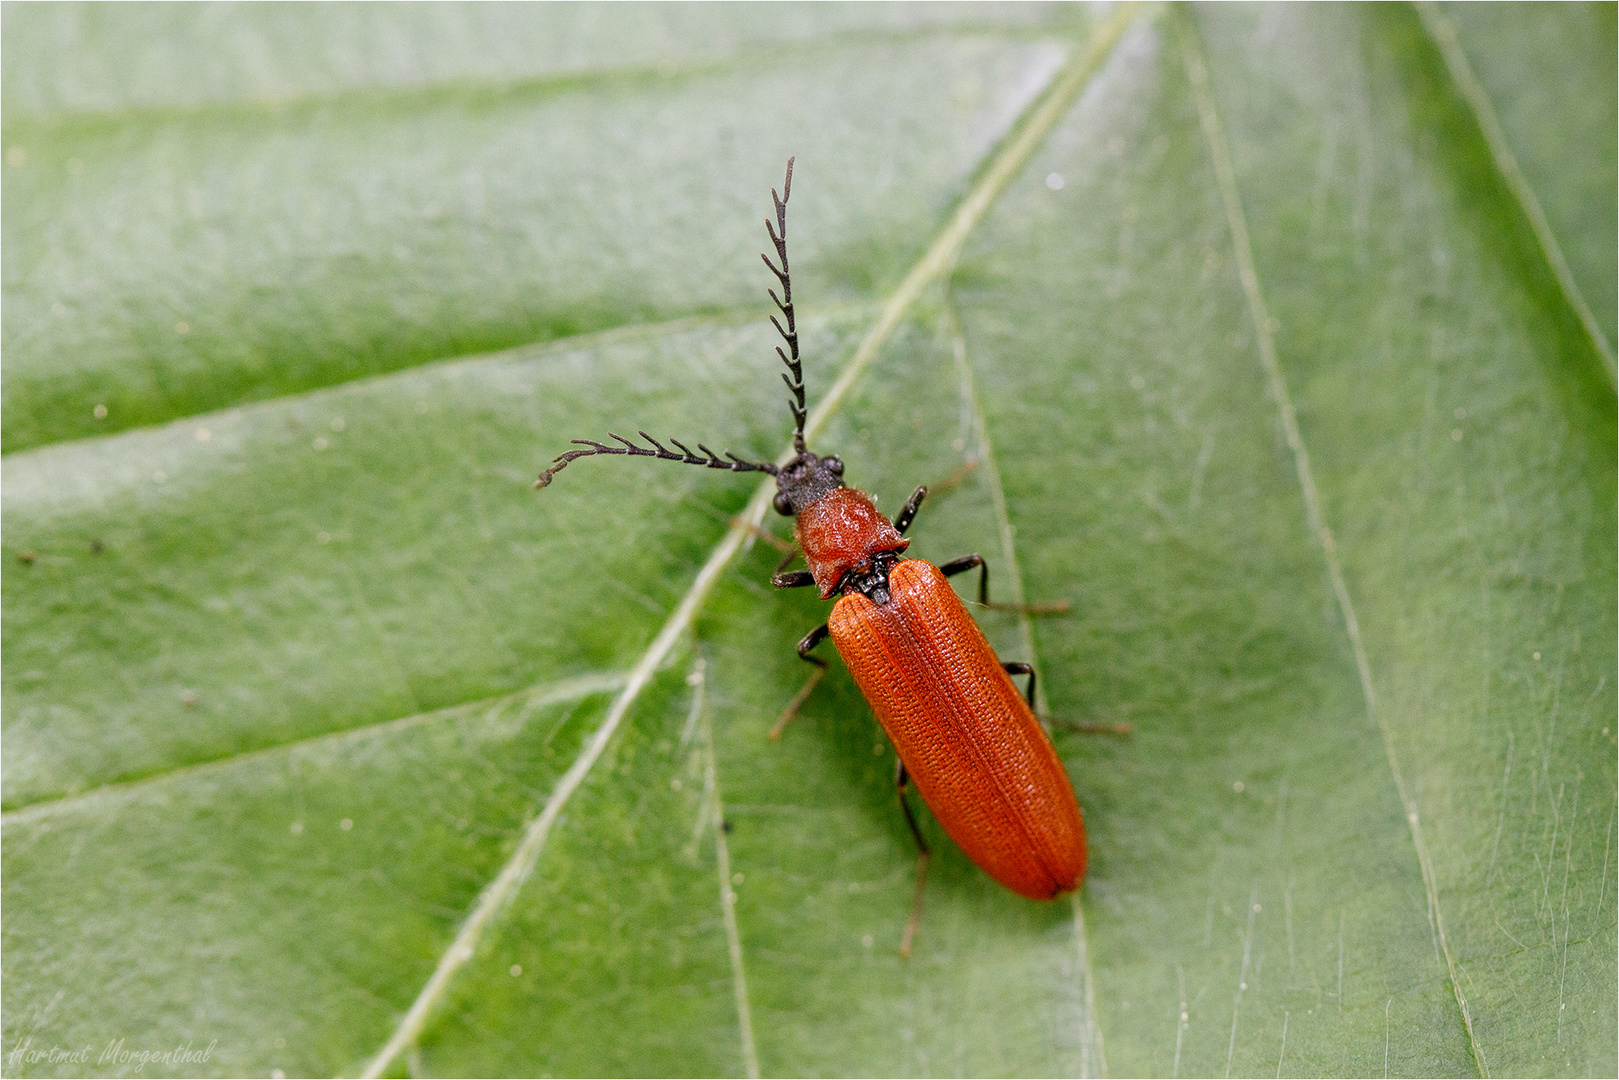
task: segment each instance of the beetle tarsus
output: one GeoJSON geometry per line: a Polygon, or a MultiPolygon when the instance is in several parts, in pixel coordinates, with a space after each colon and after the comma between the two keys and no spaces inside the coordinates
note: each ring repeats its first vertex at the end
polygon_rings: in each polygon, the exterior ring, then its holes
{"type": "MultiPolygon", "coordinates": [[[[736,516],[731,519],[732,527],[742,529],[756,539],[761,540],[780,551],[786,553],[788,562],[798,553],[798,547],[792,542],[779,537],[760,526],[747,521],[740,516],[736,516]]],[[[785,560],[781,568],[785,568],[785,560]]]]}
{"type": "Polygon", "coordinates": [[[988,584],[989,570],[987,562],[977,553],[939,565],[939,571],[947,577],[958,575],[976,567],[980,569],[980,577],[978,593],[978,603],[987,609],[1027,615],[1058,614],[1067,612],[1071,606],[1070,601],[1064,600],[1027,604],[990,602],[988,584]]]}
{"type": "Polygon", "coordinates": [[[777,739],[828,669],[826,661],[809,653],[830,635],[828,624],[822,624],[811,631],[798,643],[797,652],[801,659],[818,667],[782,712],[769,732],[769,738],[777,739]]]}
{"type": "Polygon", "coordinates": [[[768,737],[773,740],[777,740],[827,671],[823,662],[814,657],[805,657],[823,665],[817,668],[785,708],[771,728],[768,737]]]}
{"type": "Polygon", "coordinates": [[[1072,721],[1056,718],[1044,718],[1056,728],[1083,734],[1101,734],[1119,736],[1128,736],[1132,734],[1132,726],[1127,723],[1115,723],[1072,721]]]}
{"type": "Polygon", "coordinates": [[[1071,610],[1071,603],[1066,600],[1059,600],[1032,604],[988,603],[983,605],[992,610],[1005,611],[1028,615],[1062,614],[1071,610]]]}
{"type": "Polygon", "coordinates": [[[980,467],[980,462],[975,459],[968,459],[958,466],[947,476],[933,485],[929,490],[935,494],[942,494],[959,486],[968,477],[980,467]]]}

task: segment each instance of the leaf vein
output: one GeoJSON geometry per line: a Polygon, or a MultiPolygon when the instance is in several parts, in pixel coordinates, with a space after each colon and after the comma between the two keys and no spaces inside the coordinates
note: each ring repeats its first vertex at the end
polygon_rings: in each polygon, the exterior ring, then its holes
{"type": "Polygon", "coordinates": [[[176,767],[129,780],[105,784],[89,790],[26,804],[0,815],[0,826],[8,827],[51,814],[74,810],[96,801],[125,796],[166,781],[215,772],[248,761],[314,747],[368,739],[408,729],[478,708],[497,709],[520,700],[528,708],[582,698],[621,687],[629,676],[623,672],[590,674],[531,686],[521,690],[471,702],[465,702],[356,727],[337,730],[176,767]]]}
{"type": "Polygon", "coordinates": [[[1470,106],[1499,174],[1527,218],[1544,257],[1569,307],[1573,310],[1601,359],[1610,387],[1619,386],[1615,354],[1575,280],[1538,199],[1518,163],[1488,95],[1477,78],[1460,43],[1456,24],[1431,0],[1421,0],[1416,5],[1423,26],[1439,50],[1457,90],[1470,106]]]}
{"type": "Polygon", "coordinates": [[[1190,15],[1182,8],[1177,10],[1183,58],[1230,229],[1239,275],[1255,331],[1261,360],[1295,466],[1310,529],[1320,547],[1355,660],[1368,716],[1376,723],[1381,734],[1390,770],[1415,848],[1437,944],[1444,958],[1479,1075],[1489,1076],[1482,1046],[1476,1034],[1458,969],[1458,963],[1446,935],[1433,862],[1423,836],[1418,807],[1400,768],[1392,730],[1379,710],[1369,662],[1333,536],[1324,519],[1320,498],[1287,384],[1277,356],[1271,320],[1268,315],[1238,189],[1232,155],[1218,112],[1196,28],[1190,15]]]}
{"type": "MultiPolygon", "coordinates": [[[[974,455],[968,462],[983,466],[996,517],[1010,603],[1018,607],[1018,625],[1023,655],[1035,670],[1036,714],[1046,714],[1045,682],[1033,638],[1032,619],[1025,607],[1023,579],[1016,553],[1015,538],[1004,493],[1001,471],[996,460],[987,422],[976,388],[956,305],[948,294],[943,310],[963,399],[970,414],[974,439],[974,455]]],[[[1094,975],[1089,959],[1088,936],[1077,893],[1074,899],[1074,927],[1082,1010],[1079,1019],[1080,1071],[1081,1076],[1106,1075],[1102,1036],[1095,1008],[1094,975]]]]}

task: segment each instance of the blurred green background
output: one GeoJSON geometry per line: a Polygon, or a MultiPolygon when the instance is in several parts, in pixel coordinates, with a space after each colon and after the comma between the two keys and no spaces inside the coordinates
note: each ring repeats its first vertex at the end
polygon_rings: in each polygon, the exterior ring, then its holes
{"type": "Polygon", "coordinates": [[[1012,595],[1073,601],[1072,614],[1035,621],[979,613],[1002,655],[1036,662],[1051,715],[1132,724],[1127,740],[1056,734],[1090,827],[1091,872],[1077,900],[1038,905],[1004,891],[938,838],[915,957],[899,960],[915,856],[892,792],[893,753],[838,663],[778,744],[764,735],[805,674],[792,649],[826,605],[767,585],[776,552],[750,544],[731,561],[564,808],[534,866],[388,1070],[395,1074],[1611,1075],[1616,1062],[1615,638],[1616,26],[1614,5],[1140,7],[937,5],[6,5],[0,12],[3,215],[3,1072],[9,1075],[126,1074],[142,1054],[192,1048],[148,1075],[352,1074],[374,1059],[755,490],[753,479],[641,461],[579,461],[541,495],[528,484],[568,439],[641,429],[758,458],[781,452],[790,424],[766,321],[763,217],[792,153],[791,253],[813,406],[886,314],[899,316],[815,440],[892,513],[914,486],[979,466],[922,510],[911,554],[937,561],[979,550],[1012,595]],[[912,298],[900,285],[956,219],[972,226],[958,257],[912,298]]]}

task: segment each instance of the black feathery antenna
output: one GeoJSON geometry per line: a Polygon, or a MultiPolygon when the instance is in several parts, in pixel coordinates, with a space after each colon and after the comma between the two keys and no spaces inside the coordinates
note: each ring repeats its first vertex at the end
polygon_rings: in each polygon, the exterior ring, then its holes
{"type": "MultiPolygon", "coordinates": [[[[786,207],[790,194],[794,158],[789,159],[781,195],[771,191],[776,213],[775,226],[767,218],[766,225],[777,252],[780,269],[764,254],[760,256],[781,282],[783,294],[780,298],[773,289],[767,290],[786,320],[786,327],[774,316],[769,317],[789,347],[787,352],[778,346],[776,350],[791,374],[781,375],[794,397],[790,407],[795,420],[793,441],[796,452],[805,452],[804,426],[806,417],[806,402],[792,297],[786,246],[786,207]]],[[[778,466],[770,462],[757,463],[745,461],[728,451],[721,457],[699,442],[697,455],[678,440],[669,439],[682,453],[670,451],[646,432],[639,430],[638,435],[656,449],[647,449],[611,431],[608,436],[623,446],[612,446],[591,440],[575,439],[570,442],[590,448],[565,452],[554,459],[551,466],[540,474],[534,485],[535,489],[547,487],[556,474],[577,458],[598,455],[644,456],[736,472],[755,471],[778,475],[778,466]]]]}
{"type": "Polygon", "coordinates": [[[695,454],[677,439],[669,439],[682,453],[671,452],[645,431],[638,431],[639,436],[657,449],[648,449],[610,431],[609,437],[623,444],[621,448],[589,440],[573,439],[572,443],[588,446],[592,449],[565,452],[554,459],[552,466],[540,474],[534,485],[536,489],[546,487],[557,473],[575,458],[604,454],[615,455],[645,456],[737,472],[761,471],[775,476],[779,470],[772,462],[756,463],[748,462],[727,451],[724,455],[725,460],[701,443],[697,444],[701,455],[695,454]]]}
{"type": "Polygon", "coordinates": [[[804,427],[806,416],[806,402],[792,296],[786,242],[786,208],[790,193],[793,168],[796,156],[788,160],[782,194],[778,197],[775,190],[771,191],[776,213],[776,225],[766,219],[767,230],[774,244],[780,263],[779,270],[763,252],[760,257],[780,281],[784,296],[778,297],[774,289],[766,289],[786,320],[786,328],[773,316],[769,317],[787,344],[788,352],[777,346],[776,350],[791,374],[783,373],[782,377],[795,399],[789,404],[795,421],[793,444],[798,454],[805,451],[804,427]]]}

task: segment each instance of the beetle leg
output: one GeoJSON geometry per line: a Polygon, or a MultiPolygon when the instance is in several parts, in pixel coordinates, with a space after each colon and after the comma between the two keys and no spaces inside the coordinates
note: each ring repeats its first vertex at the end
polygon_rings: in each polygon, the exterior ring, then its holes
{"type": "Polygon", "coordinates": [[[928,487],[919,485],[900,512],[894,519],[894,525],[897,531],[903,536],[913,521],[921,504],[928,493],[928,487]]]}
{"type": "Polygon", "coordinates": [[[800,553],[796,544],[789,547],[772,577],[772,584],[778,588],[791,588],[804,587],[814,583],[813,575],[809,570],[799,571],[789,574],[784,572],[800,553]]]}
{"type": "Polygon", "coordinates": [[[797,652],[800,658],[806,661],[817,665],[823,669],[826,667],[826,662],[818,657],[810,656],[810,652],[829,636],[829,628],[828,624],[822,624],[811,631],[798,643],[797,652]]]}
{"type": "Polygon", "coordinates": [[[795,543],[787,549],[783,558],[776,568],[776,574],[779,575],[792,563],[799,553],[798,547],[795,543]]]}
{"type": "Polygon", "coordinates": [[[1010,675],[1028,675],[1028,682],[1025,695],[1027,703],[1032,710],[1034,708],[1036,677],[1035,671],[1030,664],[1019,662],[1003,662],[1002,667],[1010,675]]]}
{"type": "MultiPolygon", "coordinates": [[[[1086,734],[1130,735],[1132,728],[1128,723],[1108,723],[1075,721],[1041,716],[1041,720],[1061,729],[1086,734]]],[[[1026,691],[1026,702],[1032,710],[1034,706],[1036,675],[1031,665],[1021,662],[1003,662],[1002,667],[1010,675],[1028,674],[1029,679],[1026,691]]]]}
{"type": "Polygon", "coordinates": [[[771,739],[777,739],[828,669],[826,661],[809,653],[829,636],[828,624],[822,624],[811,631],[798,643],[797,651],[800,658],[815,665],[817,669],[783,711],[768,734],[771,739]]]}
{"type": "Polygon", "coordinates": [[[920,854],[925,860],[930,854],[930,850],[921,832],[917,821],[905,796],[909,783],[909,776],[902,760],[896,759],[896,788],[901,806],[920,854]]]}
{"type": "Polygon", "coordinates": [[[1103,734],[1127,736],[1133,732],[1129,723],[1110,723],[1073,721],[1055,718],[1046,718],[1054,727],[1083,734],[1103,734]]]}
{"type": "Polygon", "coordinates": [[[944,577],[951,577],[977,567],[981,569],[979,588],[979,604],[989,607],[988,592],[988,565],[977,553],[958,558],[940,565],[939,570],[944,577]]]}
{"type": "Polygon", "coordinates": [[[929,487],[924,485],[917,488],[900,512],[894,519],[895,528],[902,536],[908,530],[921,504],[930,491],[936,494],[947,492],[957,486],[980,465],[977,461],[970,460],[965,462],[944,479],[929,487]]]}
{"type": "Polygon", "coordinates": [[[910,958],[913,940],[921,918],[927,867],[931,853],[905,795],[909,782],[909,777],[902,760],[896,759],[896,791],[908,825],[919,850],[917,876],[911,913],[902,937],[900,952],[902,958],[910,958]]]}
{"type": "Polygon", "coordinates": [[[1012,604],[991,602],[988,597],[988,563],[977,553],[939,565],[938,569],[946,577],[954,576],[976,567],[980,569],[979,596],[980,605],[993,610],[1008,611],[1030,615],[1061,613],[1069,610],[1071,604],[1065,600],[1034,604],[1012,604]]]}
{"type": "Polygon", "coordinates": [[[761,527],[746,521],[739,516],[732,519],[732,526],[741,528],[752,536],[787,554],[787,558],[782,563],[782,569],[789,563],[798,550],[796,544],[789,540],[781,538],[761,527]]]}
{"type": "Polygon", "coordinates": [[[942,494],[958,486],[981,466],[979,461],[970,459],[965,461],[942,480],[933,485],[931,489],[934,494],[942,494]]]}

